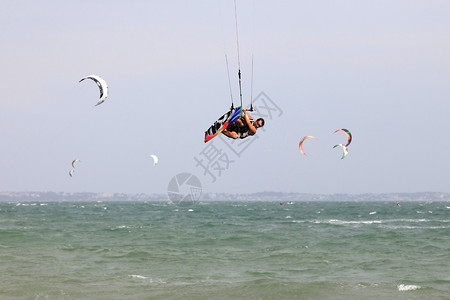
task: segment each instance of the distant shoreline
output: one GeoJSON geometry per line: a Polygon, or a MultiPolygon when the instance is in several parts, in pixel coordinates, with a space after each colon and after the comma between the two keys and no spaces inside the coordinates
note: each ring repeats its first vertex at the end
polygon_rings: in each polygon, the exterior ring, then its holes
{"type": "MultiPolygon", "coordinates": [[[[445,202],[450,201],[450,193],[434,192],[398,193],[375,193],[353,194],[318,194],[296,193],[270,192],[260,192],[256,193],[241,194],[221,193],[204,193],[198,201],[241,201],[245,202],[258,201],[304,202],[315,201],[331,202],[334,201],[358,202],[381,201],[398,201],[402,202],[415,201],[441,201],[445,202]]],[[[27,202],[31,201],[46,202],[76,202],[105,201],[144,202],[142,201],[154,202],[169,201],[168,194],[146,194],[140,193],[136,194],[118,193],[98,193],[80,192],[76,193],[54,192],[0,192],[0,202],[22,201],[27,202]]]]}

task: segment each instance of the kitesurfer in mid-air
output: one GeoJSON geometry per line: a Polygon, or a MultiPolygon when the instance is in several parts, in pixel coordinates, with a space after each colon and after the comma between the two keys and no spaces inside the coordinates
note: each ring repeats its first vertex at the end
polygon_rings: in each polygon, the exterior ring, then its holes
{"type": "Polygon", "coordinates": [[[242,139],[255,134],[258,128],[263,127],[265,122],[263,118],[260,118],[253,122],[253,118],[244,111],[243,112],[243,116],[231,125],[227,127],[228,128],[221,132],[226,136],[230,138],[235,139],[239,138],[242,139]]]}

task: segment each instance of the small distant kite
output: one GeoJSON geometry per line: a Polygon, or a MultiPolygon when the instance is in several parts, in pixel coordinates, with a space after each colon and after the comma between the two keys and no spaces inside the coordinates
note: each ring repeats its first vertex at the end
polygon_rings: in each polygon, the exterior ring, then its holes
{"type": "Polygon", "coordinates": [[[306,156],[305,152],[303,150],[303,145],[304,141],[310,138],[313,138],[317,140],[318,139],[312,136],[306,136],[304,137],[303,137],[299,144],[299,148],[302,154],[306,156]]]}
{"type": "Polygon", "coordinates": [[[108,87],[106,81],[100,77],[96,75],[90,75],[83,78],[78,82],[81,82],[86,79],[90,79],[94,81],[96,83],[100,90],[100,98],[95,106],[97,106],[103,103],[107,97],[108,95],[108,87]]]}
{"type": "Polygon", "coordinates": [[[335,133],[339,131],[342,131],[346,133],[347,137],[347,142],[345,146],[348,147],[350,144],[352,140],[352,136],[350,132],[348,131],[350,130],[344,129],[339,129],[334,132],[335,133]]]}
{"type": "Polygon", "coordinates": [[[74,170],[73,169],[69,171],[70,178],[71,177],[73,177],[74,170]]]}
{"type": "Polygon", "coordinates": [[[344,159],[348,153],[348,150],[346,146],[342,144],[337,144],[339,145],[336,145],[332,148],[335,148],[339,146],[342,148],[343,152],[343,157],[342,155],[341,159],[344,159]]]}
{"type": "Polygon", "coordinates": [[[155,167],[156,166],[159,160],[157,156],[152,154],[152,155],[149,156],[153,159],[154,162],[155,167]]]}
{"type": "Polygon", "coordinates": [[[75,168],[75,163],[81,161],[77,159],[76,159],[72,161],[72,167],[75,168]]]}

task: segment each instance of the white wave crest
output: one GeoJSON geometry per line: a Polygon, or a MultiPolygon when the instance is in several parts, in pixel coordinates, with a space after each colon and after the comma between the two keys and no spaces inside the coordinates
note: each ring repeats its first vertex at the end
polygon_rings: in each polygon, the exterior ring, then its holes
{"type": "Polygon", "coordinates": [[[321,222],[319,221],[318,223],[338,224],[341,225],[350,224],[354,225],[355,224],[380,224],[383,222],[380,220],[368,220],[350,221],[339,220],[333,219],[328,220],[330,221],[321,222]]]}
{"type": "Polygon", "coordinates": [[[397,286],[398,290],[401,291],[408,291],[417,290],[421,288],[420,286],[412,285],[407,285],[401,284],[397,286]]]}
{"type": "Polygon", "coordinates": [[[136,275],[132,274],[134,275],[127,275],[130,277],[134,279],[144,280],[146,282],[152,284],[166,284],[166,282],[161,279],[155,279],[141,275],[136,275]]]}
{"type": "Polygon", "coordinates": [[[136,279],[147,279],[149,278],[141,275],[130,275],[128,276],[136,279]]]}

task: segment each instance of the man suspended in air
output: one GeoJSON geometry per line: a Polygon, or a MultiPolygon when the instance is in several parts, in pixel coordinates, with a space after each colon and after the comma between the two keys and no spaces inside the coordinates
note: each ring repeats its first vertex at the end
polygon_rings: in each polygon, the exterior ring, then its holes
{"type": "Polygon", "coordinates": [[[225,129],[222,133],[226,136],[233,139],[237,139],[238,138],[243,139],[247,137],[255,134],[258,128],[263,127],[265,122],[263,118],[260,118],[253,122],[253,119],[244,109],[242,117],[232,124],[225,129]]]}

